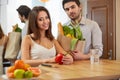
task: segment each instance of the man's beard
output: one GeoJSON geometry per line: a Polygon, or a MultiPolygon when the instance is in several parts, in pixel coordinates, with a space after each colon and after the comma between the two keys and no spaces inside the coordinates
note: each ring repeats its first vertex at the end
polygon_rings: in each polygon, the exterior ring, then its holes
{"type": "Polygon", "coordinates": [[[22,23],[25,23],[25,21],[21,20],[22,23]]]}
{"type": "Polygon", "coordinates": [[[79,20],[80,15],[78,15],[70,19],[73,21],[77,20],[78,18],[79,20]]]}

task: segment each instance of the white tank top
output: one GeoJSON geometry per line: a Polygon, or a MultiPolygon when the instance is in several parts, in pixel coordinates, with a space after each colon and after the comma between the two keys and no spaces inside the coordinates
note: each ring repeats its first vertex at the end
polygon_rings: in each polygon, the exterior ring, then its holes
{"type": "Polygon", "coordinates": [[[55,57],[56,53],[56,50],[54,45],[53,43],[53,47],[49,49],[44,47],[44,46],[41,45],[37,43],[33,40],[32,40],[30,36],[29,36],[33,44],[31,48],[31,52],[30,50],[31,54],[31,59],[46,59],[55,57]]]}

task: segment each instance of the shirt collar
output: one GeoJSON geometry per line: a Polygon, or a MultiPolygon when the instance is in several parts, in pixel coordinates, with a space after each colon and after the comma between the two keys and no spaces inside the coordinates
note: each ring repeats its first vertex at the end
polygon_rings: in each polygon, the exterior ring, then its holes
{"type": "MultiPolygon", "coordinates": [[[[82,17],[80,23],[80,25],[85,25],[85,19],[86,18],[82,17]]],[[[70,26],[71,21],[69,21],[68,24],[70,26]]]]}
{"type": "Polygon", "coordinates": [[[81,25],[85,25],[85,18],[83,16],[80,22],[81,25]]]}

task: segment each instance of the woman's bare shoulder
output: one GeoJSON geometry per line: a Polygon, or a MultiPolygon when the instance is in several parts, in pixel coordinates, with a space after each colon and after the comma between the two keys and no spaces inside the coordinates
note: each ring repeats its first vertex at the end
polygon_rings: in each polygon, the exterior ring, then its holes
{"type": "Polygon", "coordinates": [[[23,39],[23,41],[28,42],[30,41],[30,35],[25,35],[23,39]]]}

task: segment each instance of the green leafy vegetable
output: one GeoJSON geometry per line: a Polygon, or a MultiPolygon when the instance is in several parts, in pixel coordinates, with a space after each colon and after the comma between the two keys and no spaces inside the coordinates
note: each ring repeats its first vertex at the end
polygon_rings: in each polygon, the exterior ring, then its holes
{"type": "Polygon", "coordinates": [[[82,31],[80,29],[80,25],[79,24],[73,25],[72,23],[70,24],[72,27],[71,29],[69,26],[65,25],[63,27],[64,35],[70,38],[72,38],[70,45],[70,49],[73,50],[74,50],[75,47],[79,39],[80,40],[84,40],[83,37],[82,31]]]}
{"type": "Polygon", "coordinates": [[[22,31],[21,28],[17,27],[15,31],[16,32],[21,32],[22,31]]]}

